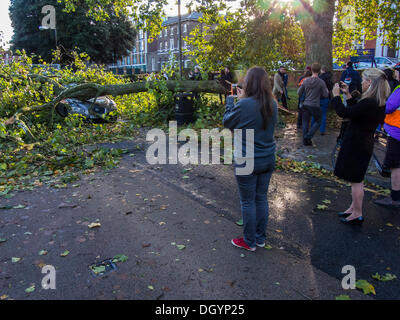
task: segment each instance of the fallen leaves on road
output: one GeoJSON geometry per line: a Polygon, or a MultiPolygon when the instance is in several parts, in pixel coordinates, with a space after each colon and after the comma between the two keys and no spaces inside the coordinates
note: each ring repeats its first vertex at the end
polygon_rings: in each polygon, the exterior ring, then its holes
{"type": "Polygon", "coordinates": [[[16,263],[20,261],[22,259],[17,257],[12,257],[12,263],[16,263]]]}
{"type": "Polygon", "coordinates": [[[317,209],[323,211],[327,210],[329,207],[328,206],[324,204],[324,205],[319,204],[318,206],[317,204],[317,209]]]}
{"type": "Polygon", "coordinates": [[[32,284],[31,287],[30,287],[26,289],[25,290],[26,293],[31,293],[35,291],[35,284],[32,284]]]}
{"type": "Polygon", "coordinates": [[[23,205],[18,205],[14,206],[10,205],[6,205],[4,206],[0,206],[0,209],[6,210],[17,209],[23,209],[26,207],[23,205]]]}
{"type": "Polygon", "coordinates": [[[48,253],[49,252],[45,250],[41,250],[39,253],[40,256],[47,255],[48,253]]]}
{"type": "Polygon", "coordinates": [[[62,257],[65,257],[69,255],[70,251],[67,250],[65,251],[59,255],[62,257]]]}
{"type": "Polygon", "coordinates": [[[338,295],[340,296],[336,296],[335,299],[336,300],[351,300],[351,298],[347,295],[338,295]]]}
{"type": "Polygon", "coordinates": [[[356,288],[362,290],[365,295],[367,295],[371,293],[374,295],[376,295],[375,289],[374,286],[365,280],[357,280],[356,283],[356,288]]]}
{"type": "Polygon", "coordinates": [[[374,275],[372,275],[372,278],[383,282],[390,281],[397,279],[397,276],[389,273],[386,273],[386,274],[382,276],[377,273],[374,275]]]}
{"type": "Polygon", "coordinates": [[[123,254],[118,254],[120,255],[116,255],[113,259],[112,261],[115,263],[118,262],[126,262],[128,260],[128,256],[127,256],[123,254]]]}
{"type": "Polygon", "coordinates": [[[97,222],[94,222],[90,224],[89,223],[88,228],[93,229],[94,228],[101,227],[101,224],[97,222]]]}

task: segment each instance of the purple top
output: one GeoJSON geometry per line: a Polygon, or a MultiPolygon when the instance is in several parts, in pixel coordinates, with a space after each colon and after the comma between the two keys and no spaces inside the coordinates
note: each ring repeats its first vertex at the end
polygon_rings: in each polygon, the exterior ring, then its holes
{"type": "MultiPolygon", "coordinates": [[[[394,112],[400,108],[400,85],[392,94],[387,101],[386,108],[386,114],[390,114],[394,112]]],[[[400,128],[393,126],[389,125],[385,123],[384,127],[387,133],[393,138],[400,141],[400,128]]]]}

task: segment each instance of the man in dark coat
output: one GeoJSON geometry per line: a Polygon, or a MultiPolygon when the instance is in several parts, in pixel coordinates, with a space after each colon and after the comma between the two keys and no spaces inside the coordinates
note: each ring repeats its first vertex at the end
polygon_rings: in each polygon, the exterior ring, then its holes
{"type": "MultiPolygon", "coordinates": [[[[342,73],[341,77],[341,81],[348,85],[350,92],[350,93],[356,90],[360,92],[362,92],[362,87],[361,82],[362,82],[361,78],[359,74],[353,67],[353,63],[351,62],[352,61],[348,62],[346,66],[346,70],[342,73]]],[[[347,104],[345,98],[344,101],[345,107],[347,104]]]]}
{"type": "MultiPolygon", "coordinates": [[[[228,90],[230,90],[233,79],[233,76],[231,72],[229,67],[225,67],[225,69],[221,71],[221,78],[220,76],[221,84],[228,90]]],[[[221,104],[223,104],[223,101],[221,93],[220,96],[221,104]]],[[[225,93],[225,103],[226,101],[227,93],[226,95],[225,93]]]]}

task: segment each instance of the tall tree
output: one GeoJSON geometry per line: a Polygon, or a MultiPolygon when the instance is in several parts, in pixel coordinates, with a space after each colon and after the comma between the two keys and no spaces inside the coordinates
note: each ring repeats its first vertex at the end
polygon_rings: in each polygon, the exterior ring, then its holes
{"type": "Polygon", "coordinates": [[[201,23],[186,40],[192,46],[190,52],[196,59],[196,63],[201,65],[205,69],[217,70],[226,65],[248,68],[253,65],[263,66],[268,70],[275,70],[279,65],[284,64],[291,67],[301,67],[304,62],[304,42],[299,23],[282,9],[277,7],[261,8],[256,0],[248,0],[237,12],[228,12],[222,16],[219,12],[227,9],[224,3],[220,3],[213,1],[205,1],[195,9],[202,12],[201,23]]]}
{"type": "Polygon", "coordinates": [[[294,11],[296,17],[300,23],[304,35],[306,54],[306,64],[309,65],[314,62],[318,62],[331,67],[333,60],[333,50],[332,41],[334,32],[333,23],[335,12],[335,4],[336,0],[313,0],[312,2],[308,0],[296,0],[292,3],[294,11]]]}
{"type": "Polygon", "coordinates": [[[13,50],[24,49],[29,53],[33,53],[40,56],[46,61],[52,61],[51,51],[55,48],[55,30],[38,30],[43,18],[42,7],[46,5],[53,5],[56,9],[56,24],[58,40],[58,44],[67,50],[76,50],[82,52],[86,52],[94,62],[102,64],[111,63],[124,56],[128,50],[131,50],[135,43],[136,31],[132,23],[126,15],[122,14],[117,15],[112,5],[109,5],[105,10],[109,15],[109,21],[98,21],[88,16],[89,6],[83,1],[73,14],[67,13],[63,11],[64,6],[59,4],[57,0],[12,0],[10,7],[10,15],[14,31],[14,35],[11,42],[13,50]]]}

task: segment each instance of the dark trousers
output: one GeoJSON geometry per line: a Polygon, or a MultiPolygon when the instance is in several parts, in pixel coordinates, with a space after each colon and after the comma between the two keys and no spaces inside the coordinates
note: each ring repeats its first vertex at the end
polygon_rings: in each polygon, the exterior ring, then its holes
{"type": "Polygon", "coordinates": [[[318,129],[320,128],[322,119],[322,114],[320,106],[316,107],[304,105],[303,104],[302,111],[302,121],[303,135],[303,139],[312,139],[312,138],[318,129]],[[313,116],[315,120],[315,121],[313,125],[312,125],[310,130],[310,122],[313,116]]]}
{"type": "Polygon", "coordinates": [[[286,109],[288,109],[287,100],[287,98],[285,92],[282,94],[281,100],[282,102],[282,106],[286,109]]]}
{"type": "Polygon", "coordinates": [[[302,128],[302,103],[299,98],[298,106],[298,110],[297,127],[298,129],[302,128]]]}

